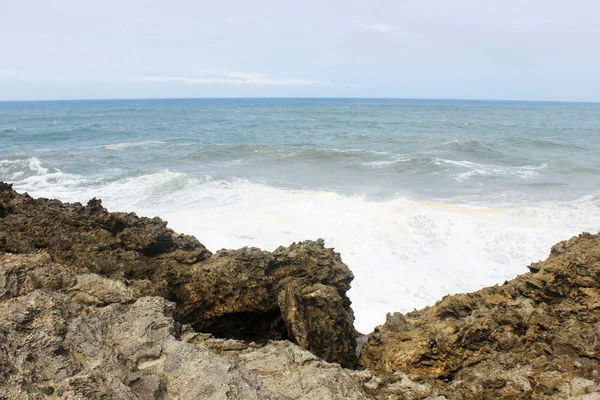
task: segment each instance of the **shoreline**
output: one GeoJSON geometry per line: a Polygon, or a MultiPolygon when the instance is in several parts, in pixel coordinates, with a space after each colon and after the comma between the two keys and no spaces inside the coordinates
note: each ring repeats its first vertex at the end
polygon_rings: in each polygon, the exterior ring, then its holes
{"type": "Polygon", "coordinates": [[[295,396],[303,393],[292,382],[297,381],[329,395],[323,398],[387,399],[389,395],[407,399],[496,398],[567,398],[600,392],[600,361],[592,356],[600,350],[587,344],[600,315],[600,235],[583,234],[554,246],[547,261],[530,264],[529,271],[506,283],[463,294],[449,295],[417,312],[388,314],[386,322],[369,335],[356,364],[356,337],[350,300],[346,295],[354,275],[333,250],[325,248],[322,240],[297,243],[268,253],[252,247],[211,253],[193,237],[175,233],[159,218],[138,217],[132,213],[110,213],[94,198],[86,206],[30,197],[0,183],[0,271],[0,335],[8,340],[9,352],[0,352],[8,381],[0,385],[6,393],[53,394],[99,398],[99,393],[157,393],[185,398],[209,389],[215,395],[235,380],[247,398],[275,395],[295,396]],[[50,377],[62,367],[69,379],[37,381],[36,375],[25,384],[17,378],[33,367],[50,377]],[[208,362],[223,369],[219,376],[196,366],[208,362]],[[32,341],[18,332],[23,323],[40,338],[32,341]],[[124,372],[111,355],[115,350],[132,372],[124,372]],[[301,348],[307,349],[328,361],[359,369],[345,369],[318,359],[301,348]],[[14,362],[33,350],[36,359],[14,362]],[[272,366],[274,362],[293,372],[291,376],[272,366]],[[239,375],[242,370],[255,380],[250,384],[239,375]],[[88,370],[93,354],[99,354],[94,369],[88,370]],[[99,339],[85,345],[90,331],[99,339]],[[283,359],[293,353],[296,361],[283,359]],[[332,385],[332,381],[345,382],[340,386],[332,385]],[[113,384],[101,377],[111,376],[113,384]]]}
{"type": "MultiPolygon", "coordinates": [[[[188,198],[165,194],[165,211],[180,203],[185,212],[152,212],[155,206],[146,204],[143,196],[130,208],[132,193],[128,186],[117,186],[106,203],[110,209],[135,210],[145,204],[146,210],[141,215],[165,217],[172,229],[199,237],[210,250],[251,246],[272,251],[281,244],[321,237],[343,255],[345,261],[357,275],[350,293],[353,299],[357,329],[362,332],[372,331],[374,327],[384,322],[386,313],[392,310],[406,312],[432,305],[445,295],[469,292],[511,279],[526,271],[525,265],[545,258],[551,245],[582,230],[590,230],[595,224],[594,210],[580,207],[552,208],[519,207],[510,209],[500,209],[467,204],[450,204],[401,198],[385,201],[368,201],[359,196],[350,197],[331,192],[291,191],[266,186],[228,187],[224,194],[211,186],[192,187],[188,198]],[[200,194],[217,198],[221,194],[231,200],[231,204],[207,204],[205,208],[186,210],[194,204],[190,201],[200,194]],[[234,200],[239,198],[247,199],[241,204],[234,200]]],[[[71,192],[67,198],[84,199],[88,191],[82,188],[75,194],[71,192]]],[[[102,195],[103,190],[88,195],[102,195]]],[[[44,194],[52,192],[49,186],[44,194]]]]}

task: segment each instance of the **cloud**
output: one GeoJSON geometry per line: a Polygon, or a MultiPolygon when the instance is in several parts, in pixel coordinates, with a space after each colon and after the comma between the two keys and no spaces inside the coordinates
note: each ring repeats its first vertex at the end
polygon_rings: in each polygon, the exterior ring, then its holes
{"type": "Polygon", "coordinates": [[[375,22],[363,23],[361,22],[357,25],[362,28],[375,31],[385,33],[393,31],[395,29],[393,26],[380,22],[375,22]]]}
{"type": "Polygon", "coordinates": [[[270,86],[281,85],[313,85],[322,84],[323,82],[319,81],[293,78],[289,79],[272,78],[266,74],[262,73],[238,72],[228,72],[208,69],[200,71],[197,77],[169,76],[147,76],[136,79],[139,82],[168,83],[172,82],[190,84],[216,84],[245,85],[270,86]]]}
{"type": "MultiPolygon", "coordinates": [[[[158,83],[180,83],[193,85],[212,84],[225,84],[238,86],[245,85],[268,86],[301,85],[323,85],[323,81],[292,78],[285,79],[273,78],[266,74],[262,73],[240,72],[229,72],[210,69],[197,71],[197,76],[146,76],[134,78],[133,82],[158,83]]],[[[65,79],[67,78],[56,76],[35,76],[25,74],[19,71],[11,70],[0,70],[0,81],[4,80],[25,82],[30,83],[53,82],[106,82],[110,81],[119,82],[123,82],[123,78],[117,79],[103,79],[96,77],[91,79],[79,78],[65,79]]],[[[131,79],[125,80],[131,82],[131,79]]]]}
{"type": "Polygon", "coordinates": [[[194,78],[188,77],[166,76],[150,76],[146,77],[142,77],[135,80],[139,82],[164,83],[174,83],[197,84],[207,84],[222,83],[236,85],[241,85],[245,83],[240,80],[235,79],[215,78],[194,78]]]}
{"type": "Polygon", "coordinates": [[[0,80],[14,80],[18,81],[31,83],[48,82],[58,82],[66,80],[62,77],[48,76],[30,76],[23,73],[19,71],[9,70],[0,70],[0,80]]]}
{"type": "Polygon", "coordinates": [[[421,43],[432,42],[429,38],[421,33],[413,31],[406,31],[385,23],[375,21],[376,22],[359,22],[355,25],[360,29],[377,32],[382,35],[397,42],[406,43],[421,43]]]}

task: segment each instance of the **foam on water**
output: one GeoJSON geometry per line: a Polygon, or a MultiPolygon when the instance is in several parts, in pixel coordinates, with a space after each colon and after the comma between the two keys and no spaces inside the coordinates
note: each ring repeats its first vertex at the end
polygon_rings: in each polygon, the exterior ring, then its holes
{"type": "Polygon", "coordinates": [[[543,164],[535,166],[528,165],[524,166],[509,167],[505,166],[491,165],[481,164],[463,160],[459,161],[443,159],[435,159],[433,164],[440,165],[450,165],[458,167],[467,171],[454,174],[454,180],[461,181],[477,176],[504,176],[509,175],[524,179],[530,179],[539,175],[538,170],[548,168],[547,164],[543,164]]]}
{"type": "Polygon", "coordinates": [[[165,144],[165,141],[154,140],[149,141],[131,142],[124,142],[118,143],[108,144],[101,146],[105,149],[110,150],[122,150],[133,147],[145,146],[161,144],[165,144]]]}
{"type": "Polygon", "coordinates": [[[271,250],[280,245],[302,240],[323,237],[327,245],[335,247],[356,276],[350,295],[356,315],[356,328],[367,333],[384,321],[386,312],[406,311],[432,304],[446,294],[471,291],[509,279],[527,271],[526,266],[531,262],[545,258],[554,243],[581,232],[582,228],[595,232],[600,230],[599,201],[581,201],[577,204],[549,204],[544,207],[526,207],[499,209],[416,201],[401,197],[385,202],[370,201],[360,196],[349,197],[327,191],[290,191],[241,181],[233,184],[211,182],[201,186],[204,199],[215,199],[199,208],[162,214],[174,229],[196,235],[212,250],[249,245],[271,250]]]}
{"type": "Polygon", "coordinates": [[[101,198],[110,211],[133,211],[146,216],[162,216],[178,232],[194,234],[212,250],[250,245],[270,249],[296,241],[324,237],[328,246],[334,246],[356,275],[351,294],[358,329],[366,333],[382,322],[387,312],[411,310],[438,301],[444,294],[476,290],[523,273],[530,262],[545,258],[552,244],[584,231],[600,231],[600,140],[596,132],[600,122],[600,109],[597,105],[528,103],[449,101],[258,99],[203,100],[0,103],[0,179],[13,182],[17,190],[40,196],[85,203],[92,197],[101,198]]]}
{"type": "Polygon", "coordinates": [[[412,160],[411,158],[401,157],[397,157],[391,160],[365,162],[361,165],[377,169],[378,168],[383,168],[400,163],[407,162],[408,162],[412,160]]]}
{"type": "Polygon", "coordinates": [[[14,180],[23,176],[27,173],[35,175],[42,175],[47,174],[48,170],[47,168],[43,168],[39,159],[35,157],[27,158],[18,157],[18,158],[0,160],[0,175],[6,177],[6,179],[14,180]]]}
{"type": "MultiPolygon", "coordinates": [[[[84,202],[93,197],[102,198],[105,206],[111,211],[134,211],[147,216],[159,215],[169,222],[169,226],[179,232],[196,235],[210,250],[254,246],[269,250],[301,240],[324,238],[327,246],[335,247],[356,276],[350,292],[358,331],[369,332],[384,321],[386,312],[400,311],[404,312],[432,304],[446,294],[471,291],[509,279],[527,271],[526,266],[531,262],[545,258],[553,244],[585,230],[596,232],[600,230],[600,197],[591,196],[567,203],[546,203],[530,206],[494,208],[420,201],[399,195],[388,201],[375,201],[359,195],[348,196],[326,190],[292,190],[255,183],[241,179],[219,180],[166,170],[154,173],[114,180],[83,178],[42,167],[37,159],[28,159],[30,167],[36,173],[17,182],[16,188],[36,196],[57,197],[63,200],[84,202]]],[[[17,161],[2,161],[1,169],[17,161]]]]}
{"type": "Polygon", "coordinates": [[[86,184],[90,181],[84,177],[76,175],[64,173],[56,168],[49,168],[43,167],[39,159],[35,157],[29,158],[20,158],[12,160],[0,160],[0,177],[5,180],[15,182],[15,189],[19,189],[25,191],[30,191],[38,196],[63,199],[69,201],[79,201],[79,199],[75,200],[76,196],[85,192],[86,184]]]}

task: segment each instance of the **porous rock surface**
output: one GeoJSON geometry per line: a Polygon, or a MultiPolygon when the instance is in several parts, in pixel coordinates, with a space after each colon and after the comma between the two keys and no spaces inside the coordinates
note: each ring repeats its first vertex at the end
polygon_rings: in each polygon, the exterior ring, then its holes
{"type": "MultiPolygon", "coordinates": [[[[107,212],[98,200],[91,200],[86,206],[45,199],[37,199],[15,192],[9,184],[0,183],[0,398],[159,398],[202,399],[301,398],[299,388],[286,395],[286,381],[316,393],[312,398],[366,398],[361,384],[338,365],[352,367],[356,362],[356,332],[353,327],[353,314],[346,294],[353,276],[338,254],[325,248],[322,241],[297,243],[268,253],[254,248],[221,251],[213,255],[193,237],[175,234],[161,219],[138,218],[135,214],[107,212]],[[293,353],[310,360],[310,366],[328,372],[317,374],[304,373],[292,382],[284,373],[276,388],[253,372],[279,361],[265,357],[265,366],[246,352],[244,358],[217,352],[201,343],[197,345],[182,339],[183,332],[202,332],[213,335],[213,342],[234,342],[247,347],[251,343],[263,352],[284,339],[293,353]],[[252,363],[252,368],[243,367],[245,362],[252,363]]],[[[302,372],[308,364],[293,359],[289,363],[302,372]]]]}
{"type": "Polygon", "coordinates": [[[433,306],[405,314],[388,314],[385,324],[376,328],[363,348],[360,363],[364,367],[383,372],[402,371],[418,381],[430,383],[449,398],[464,399],[520,398],[539,399],[565,398],[600,399],[600,235],[582,234],[555,245],[546,261],[531,264],[528,272],[501,286],[488,287],[477,292],[445,297],[433,306]]]}

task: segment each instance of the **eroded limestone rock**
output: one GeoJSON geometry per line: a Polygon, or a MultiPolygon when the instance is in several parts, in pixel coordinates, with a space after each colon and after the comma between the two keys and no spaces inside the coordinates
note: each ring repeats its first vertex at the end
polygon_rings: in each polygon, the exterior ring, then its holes
{"type": "Polygon", "coordinates": [[[22,295],[33,289],[42,288],[67,293],[83,304],[100,306],[131,302],[142,296],[160,296],[176,303],[174,317],[178,322],[192,325],[196,330],[211,333],[219,337],[265,342],[272,339],[290,339],[329,361],[351,367],[357,362],[354,351],[357,334],[353,327],[353,314],[346,294],[353,276],[338,254],[318,242],[307,241],[267,252],[254,248],[221,251],[214,255],[193,237],[176,234],[159,218],[140,218],[132,213],[110,213],[94,198],[85,207],[80,204],[64,204],[58,200],[36,199],[17,193],[7,184],[0,183],[0,201],[3,210],[0,219],[0,251],[1,263],[0,299],[22,295]],[[281,309],[289,303],[279,301],[282,292],[290,293],[289,286],[300,292],[314,285],[321,285],[328,294],[327,301],[315,302],[300,314],[281,309]],[[319,328],[319,335],[307,335],[294,328],[301,325],[319,328]],[[28,257],[14,261],[17,254],[28,257]],[[336,307],[330,311],[329,306],[334,303],[336,307]]]}
{"type": "Polygon", "coordinates": [[[403,315],[398,313],[388,315],[386,323],[376,329],[363,348],[360,362],[364,367],[384,372],[401,371],[408,373],[413,379],[432,383],[450,398],[565,398],[596,393],[600,382],[600,235],[583,234],[577,237],[555,245],[547,261],[531,264],[530,271],[501,286],[489,287],[473,293],[447,296],[433,306],[403,315]]]}
{"type": "Polygon", "coordinates": [[[368,338],[361,355],[362,371],[342,368],[355,365],[356,332],[352,326],[353,316],[346,293],[353,276],[335,251],[324,248],[322,241],[298,243],[269,252],[253,248],[220,251],[213,255],[193,237],[175,234],[160,219],[139,218],[134,214],[107,212],[95,198],[85,206],[29,197],[15,192],[10,186],[0,182],[0,399],[345,399],[415,400],[511,398],[552,399],[600,399],[600,236],[585,234],[554,246],[548,260],[530,265],[531,272],[503,285],[483,289],[478,292],[445,297],[434,306],[403,315],[395,312],[368,338]]]}

